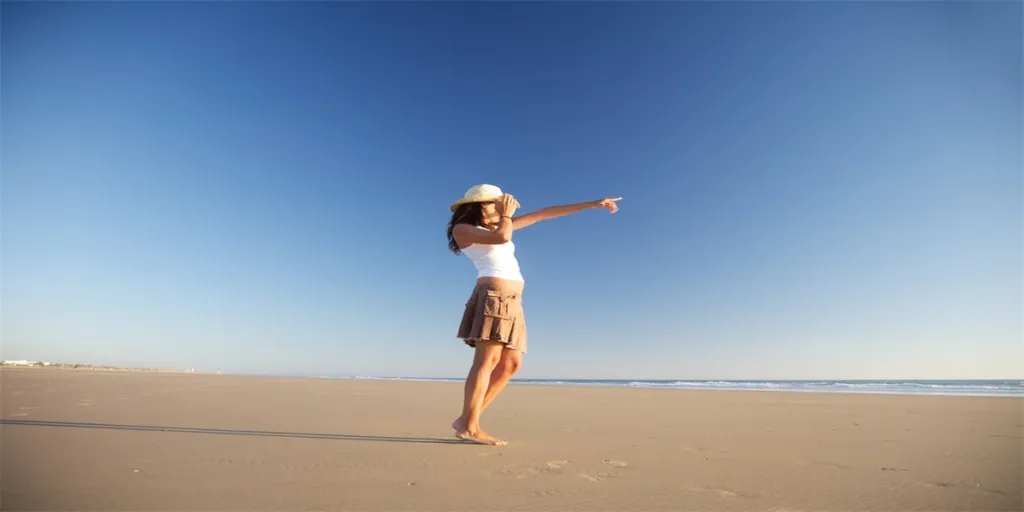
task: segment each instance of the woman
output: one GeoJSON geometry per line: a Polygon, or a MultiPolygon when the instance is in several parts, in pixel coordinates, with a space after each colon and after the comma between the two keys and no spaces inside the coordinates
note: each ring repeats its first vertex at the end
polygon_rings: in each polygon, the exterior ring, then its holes
{"type": "Polygon", "coordinates": [[[456,254],[465,254],[474,264],[478,273],[476,285],[466,305],[457,336],[476,351],[465,386],[463,413],[452,424],[458,438],[480,444],[505,445],[504,441],[493,438],[480,427],[480,417],[483,411],[497,396],[520,367],[527,348],[526,325],[521,302],[524,283],[511,241],[513,232],[538,222],[592,208],[607,208],[612,214],[618,210],[616,203],[621,197],[563,206],[549,207],[517,217],[512,217],[519,205],[511,195],[505,194],[496,186],[483,184],[470,188],[463,197],[451,205],[452,215],[447,231],[449,249],[456,254]]]}

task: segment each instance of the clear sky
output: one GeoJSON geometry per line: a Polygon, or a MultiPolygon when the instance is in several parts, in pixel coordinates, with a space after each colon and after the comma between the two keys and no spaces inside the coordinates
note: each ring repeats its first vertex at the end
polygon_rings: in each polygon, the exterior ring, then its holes
{"type": "Polygon", "coordinates": [[[472,354],[454,335],[476,274],[467,258],[447,253],[444,233],[451,202],[476,183],[492,183],[518,196],[523,210],[622,195],[619,214],[595,210],[533,226],[514,235],[525,278],[530,345],[522,377],[607,378],[1016,378],[1024,376],[1022,337],[1022,6],[1020,2],[493,3],[187,2],[4,3],[2,10],[2,358],[315,375],[463,376],[472,354]]]}

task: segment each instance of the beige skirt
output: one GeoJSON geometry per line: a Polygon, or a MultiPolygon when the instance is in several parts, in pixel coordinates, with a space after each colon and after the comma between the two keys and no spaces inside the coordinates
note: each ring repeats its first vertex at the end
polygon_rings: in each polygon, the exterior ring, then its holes
{"type": "Polygon", "coordinates": [[[520,290],[507,288],[494,284],[477,284],[466,304],[462,320],[456,337],[463,339],[465,343],[471,347],[475,347],[477,341],[493,341],[503,343],[509,348],[525,353],[527,348],[527,332],[520,290]]]}

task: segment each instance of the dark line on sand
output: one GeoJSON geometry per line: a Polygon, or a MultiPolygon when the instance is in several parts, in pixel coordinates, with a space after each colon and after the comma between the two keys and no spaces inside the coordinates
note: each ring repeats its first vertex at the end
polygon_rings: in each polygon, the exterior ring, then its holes
{"type": "Polygon", "coordinates": [[[0,425],[100,429],[182,433],[228,435],[236,435],[336,440],[390,442],[402,443],[449,444],[473,444],[459,439],[420,437],[371,436],[365,435],[303,433],[202,428],[159,426],[108,424],[98,423],[0,419],[0,425]]]}

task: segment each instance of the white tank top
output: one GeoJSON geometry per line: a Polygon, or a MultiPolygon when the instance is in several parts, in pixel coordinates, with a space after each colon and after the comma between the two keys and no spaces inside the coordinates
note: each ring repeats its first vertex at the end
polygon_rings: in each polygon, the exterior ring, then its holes
{"type": "Polygon", "coordinates": [[[478,277],[492,277],[523,282],[524,280],[517,259],[514,253],[515,249],[514,243],[510,241],[503,244],[473,244],[461,250],[473,263],[478,272],[478,277]]]}

